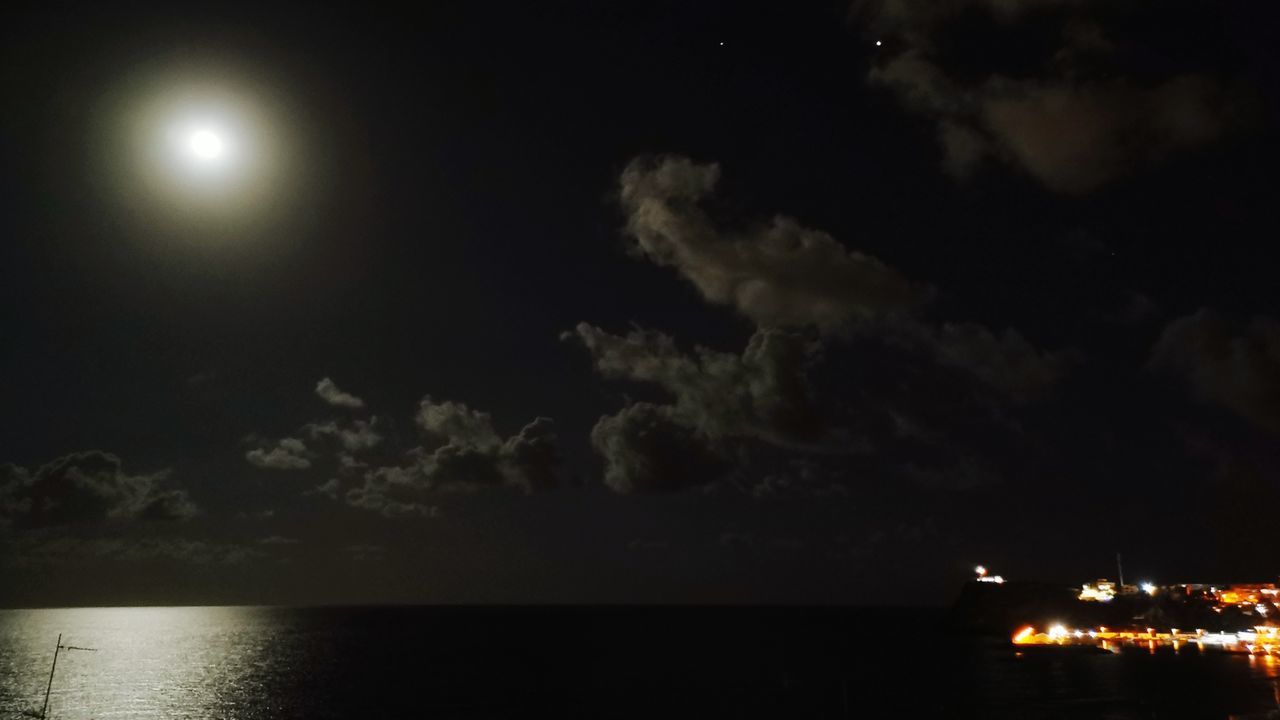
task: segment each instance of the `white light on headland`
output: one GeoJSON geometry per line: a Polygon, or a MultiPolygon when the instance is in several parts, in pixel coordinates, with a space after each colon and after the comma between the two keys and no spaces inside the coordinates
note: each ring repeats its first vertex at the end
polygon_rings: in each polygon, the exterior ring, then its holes
{"type": "Polygon", "coordinates": [[[1145,582],[1140,585],[1142,591],[1147,594],[1153,596],[1157,593],[1157,586],[1154,584],[1149,582],[1145,582]]]}
{"type": "Polygon", "coordinates": [[[999,584],[1003,584],[1005,580],[1001,575],[989,575],[989,570],[983,565],[979,565],[974,568],[977,582],[982,582],[999,584]]]}

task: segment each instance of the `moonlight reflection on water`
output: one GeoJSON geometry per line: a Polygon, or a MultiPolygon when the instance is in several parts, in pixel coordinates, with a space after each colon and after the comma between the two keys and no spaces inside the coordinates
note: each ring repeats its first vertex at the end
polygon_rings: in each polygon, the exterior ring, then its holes
{"type": "Polygon", "coordinates": [[[0,719],[38,713],[58,632],[65,644],[98,648],[97,652],[60,655],[48,713],[51,719],[120,718],[237,719],[411,717],[599,717],[649,719],[666,717],[811,718],[859,717],[861,708],[896,708],[898,717],[1060,718],[1199,718],[1276,711],[1280,669],[1274,659],[1205,654],[1015,656],[1007,640],[988,642],[930,632],[943,614],[908,610],[769,608],[261,608],[194,607],[0,611],[0,719]]]}
{"type": "Polygon", "coordinates": [[[268,609],[183,607],[179,608],[103,608],[9,611],[0,616],[0,667],[6,684],[0,697],[0,715],[6,717],[40,707],[56,637],[61,631],[64,643],[98,648],[99,652],[60,654],[51,695],[49,716],[55,718],[125,717],[172,718],[250,717],[270,715],[269,684],[288,668],[288,651],[275,646],[290,627],[281,615],[268,609]]]}

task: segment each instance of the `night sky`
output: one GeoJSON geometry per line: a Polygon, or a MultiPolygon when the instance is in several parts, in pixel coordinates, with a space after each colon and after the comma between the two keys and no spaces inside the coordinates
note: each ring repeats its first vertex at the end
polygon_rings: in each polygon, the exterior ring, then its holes
{"type": "Polygon", "coordinates": [[[420,3],[414,8],[213,3],[32,4],[7,11],[0,48],[0,378],[0,605],[663,602],[939,604],[948,601],[978,562],[1010,578],[1077,582],[1113,575],[1117,551],[1134,579],[1274,581],[1280,571],[1280,215],[1280,24],[1266,4],[1241,0],[903,0],[761,5],[730,2],[420,3]],[[189,135],[204,122],[220,144],[202,150],[189,135]]]}

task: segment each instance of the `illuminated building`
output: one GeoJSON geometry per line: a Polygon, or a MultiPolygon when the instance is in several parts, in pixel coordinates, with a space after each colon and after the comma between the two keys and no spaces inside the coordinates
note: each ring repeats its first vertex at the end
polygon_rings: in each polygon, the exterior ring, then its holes
{"type": "Polygon", "coordinates": [[[1216,600],[1223,605],[1256,605],[1263,602],[1275,602],[1280,601],[1280,592],[1275,584],[1234,584],[1222,589],[1212,588],[1216,600]]]}
{"type": "Polygon", "coordinates": [[[1087,583],[1082,586],[1082,589],[1078,596],[1079,601],[1106,602],[1114,599],[1116,592],[1116,584],[1106,579],[1100,579],[1093,583],[1087,583]]]}

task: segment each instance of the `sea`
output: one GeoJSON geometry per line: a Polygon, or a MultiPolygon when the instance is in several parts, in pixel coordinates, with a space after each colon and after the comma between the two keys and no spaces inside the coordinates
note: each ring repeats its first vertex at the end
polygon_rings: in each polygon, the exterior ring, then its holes
{"type": "Polygon", "coordinates": [[[346,608],[220,607],[140,607],[0,610],[0,718],[39,717],[49,687],[47,718],[263,719],[274,718],[815,718],[1280,718],[1280,659],[1238,655],[1129,652],[1120,654],[1016,653],[1006,639],[949,634],[941,610],[914,609],[727,607],[400,607],[346,608]],[[63,645],[90,649],[60,651],[50,684],[50,669],[60,633],[63,645]]]}

